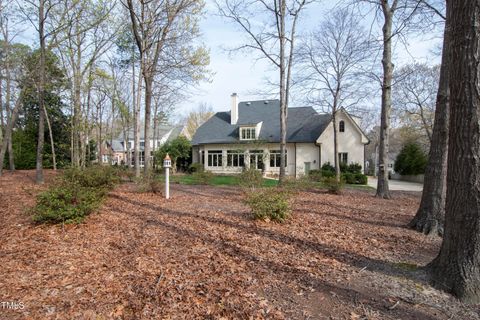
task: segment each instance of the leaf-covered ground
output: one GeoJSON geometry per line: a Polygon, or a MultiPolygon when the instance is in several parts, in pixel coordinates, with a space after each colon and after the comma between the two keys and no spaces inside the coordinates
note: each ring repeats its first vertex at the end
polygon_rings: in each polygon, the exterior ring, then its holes
{"type": "Polygon", "coordinates": [[[158,195],[138,193],[133,184],[124,184],[112,192],[102,208],[79,225],[53,226],[33,225],[25,209],[35,204],[34,195],[42,189],[33,185],[34,172],[19,172],[13,175],[7,172],[0,180],[0,319],[480,319],[478,307],[464,306],[448,295],[433,289],[426,283],[424,272],[418,267],[426,264],[435,256],[441,240],[426,237],[403,227],[414,213],[419,201],[419,194],[394,193],[395,200],[374,199],[372,192],[350,190],[339,196],[329,195],[320,191],[301,193],[294,198],[292,219],[284,224],[253,221],[243,203],[241,191],[232,187],[217,187],[174,185],[171,200],[167,202],[158,195]],[[23,309],[9,310],[2,302],[22,303],[23,309]]]}

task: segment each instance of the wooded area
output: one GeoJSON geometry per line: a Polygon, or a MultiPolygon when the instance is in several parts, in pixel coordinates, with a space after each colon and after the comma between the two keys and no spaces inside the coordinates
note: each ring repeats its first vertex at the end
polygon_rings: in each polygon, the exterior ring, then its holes
{"type": "MultiPolygon", "coordinates": [[[[30,185],[31,172],[15,173],[17,169],[35,169],[37,204],[33,216],[35,222],[60,223],[65,240],[73,227],[64,232],[65,223],[80,223],[107,198],[109,218],[114,226],[118,218],[111,213],[118,209],[135,228],[120,244],[113,240],[107,245],[128,252],[123,246],[134,246],[146,228],[173,234],[186,245],[197,240],[201,259],[215,258],[206,242],[225,252],[231,270],[221,270],[229,274],[242,273],[244,267],[259,264],[261,269],[290,270],[299,278],[298,289],[306,290],[330,287],[332,282],[320,283],[319,266],[345,265],[359,275],[366,269],[395,276],[399,268],[383,261],[390,249],[407,259],[401,246],[409,245],[416,256],[414,271],[422,272],[432,286],[452,294],[464,304],[480,304],[480,99],[479,92],[480,0],[343,0],[310,31],[301,22],[318,2],[306,0],[218,0],[215,5],[199,0],[92,0],[0,0],[0,173],[3,177],[0,207],[7,217],[10,202],[18,216],[20,208],[7,196],[30,185]],[[188,98],[193,90],[216,75],[210,68],[210,47],[202,39],[200,24],[209,7],[244,36],[227,50],[232,54],[249,53],[268,62],[273,73],[264,90],[280,100],[280,163],[277,189],[267,189],[260,171],[244,169],[239,179],[243,192],[222,189],[222,199],[201,192],[203,187],[180,187],[178,202],[156,202],[129,190],[134,181],[156,196],[164,181],[156,169],[165,155],[171,154],[175,172],[178,158],[190,158],[190,140],[197,128],[215,113],[209,104],[201,104],[179,120],[186,131],[176,140],[150,145],[161,125],[172,123],[180,101],[188,98]],[[323,176],[323,170],[317,170],[321,181],[316,181],[314,175],[289,180],[285,173],[289,106],[292,101],[306,103],[332,115],[334,155],[332,177],[323,176]],[[346,176],[367,183],[360,164],[350,164],[355,172],[342,171],[338,155],[336,114],[341,109],[364,117],[363,130],[368,130],[375,157],[373,172],[378,178],[375,195],[359,191],[342,193],[346,176]],[[423,34],[442,39],[442,50],[437,53],[441,65],[418,61],[397,66],[397,50],[423,34]],[[403,175],[425,173],[423,193],[419,202],[414,196],[391,192],[389,186],[394,140],[399,134],[401,142],[394,169],[403,175]],[[120,166],[93,166],[102,163],[105,146],[112,146],[115,137],[133,132],[133,151],[128,141],[125,163],[120,166]],[[381,243],[375,242],[342,255],[335,251],[346,243],[355,246],[370,235],[353,236],[345,220],[376,226],[370,232],[383,238],[381,243]],[[340,218],[342,243],[338,244],[333,226],[328,239],[320,239],[323,230],[316,220],[315,214],[340,218]],[[253,239],[267,238],[280,248],[264,247],[267,257],[257,258],[242,245],[261,257],[253,239]],[[260,226],[244,217],[245,203],[250,209],[267,211],[260,226]],[[44,168],[63,171],[45,188],[44,168]],[[233,230],[223,234],[211,224],[248,232],[247,238],[239,239],[233,230]],[[294,215],[304,217],[312,224],[303,226],[298,222],[272,224],[276,220],[284,222],[294,215]],[[216,205],[214,210],[196,214],[197,205],[207,207],[209,196],[216,205]],[[308,260],[298,252],[314,250],[317,260],[308,260]],[[150,214],[138,214],[145,209],[162,214],[159,220],[150,214]],[[168,223],[173,216],[188,227],[168,223]],[[426,241],[429,252],[424,254],[422,245],[413,241],[426,241]],[[392,244],[387,233],[392,231],[399,240],[392,244]],[[382,248],[384,256],[377,256],[370,248],[382,248]],[[18,177],[23,186],[7,187],[18,177]],[[278,257],[268,257],[268,250],[278,250],[278,257]],[[294,268],[284,261],[297,257],[294,268]],[[123,202],[127,202],[128,212],[121,211],[123,202]],[[358,204],[363,217],[355,216],[358,204]],[[211,233],[221,235],[220,240],[211,238],[211,233]],[[326,248],[323,240],[335,244],[326,248]],[[370,215],[380,215],[373,222],[370,215]],[[121,181],[128,183],[115,189],[121,181]],[[29,39],[20,42],[20,35],[29,39]],[[140,151],[142,132],[144,143],[140,151]]],[[[277,304],[257,310],[254,303],[259,302],[249,290],[262,290],[257,281],[272,281],[272,273],[258,279],[251,275],[227,280],[241,289],[245,310],[214,298],[215,310],[194,309],[193,316],[269,316],[270,311],[278,312],[271,318],[302,317],[294,307],[290,314],[277,304]]],[[[142,304],[120,302],[115,306],[132,317],[149,308],[160,314],[158,297],[144,292],[155,289],[176,264],[185,262],[174,258],[167,270],[146,256],[138,256],[145,278],[158,278],[153,289],[137,278],[132,282],[142,304]],[[158,274],[148,274],[148,265],[153,265],[158,274]]],[[[184,166],[199,184],[208,184],[212,174],[202,166],[184,166]]],[[[191,297],[180,311],[188,314],[188,304],[199,306],[206,298],[191,297]]],[[[12,230],[19,219],[11,213],[7,233],[16,238],[12,230]]],[[[415,309],[418,313],[435,319],[436,311],[415,309]]],[[[18,225],[28,235],[33,227],[23,220],[18,225]]],[[[263,294],[282,299],[281,291],[269,292],[263,294]]],[[[172,243],[162,233],[156,243],[172,243]]],[[[454,301],[452,308],[462,313],[459,301],[454,301]]],[[[421,279],[407,270],[401,276],[421,279]]],[[[49,225],[38,231],[44,240],[49,225]]],[[[216,290],[200,281],[197,287],[216,290]]],[[[216,295],[232,294],[227,287],[216,295]]],[[[353,309],[350,319],[361,319],[353,309]]],[[[171,285],[181,292],[184,285],[171,285]]],[[[128,232],[125,222],[118,224],[128,232]]],[[[18,201],[27,201],[25,193],[18,201]]],[[[58,175],[48,170],[47,176],[58,175]]],[[[194,266],[190,253],[185,253],[194,266]]],[[[398,304],[386,308],[394,310],[398,304]]]]}

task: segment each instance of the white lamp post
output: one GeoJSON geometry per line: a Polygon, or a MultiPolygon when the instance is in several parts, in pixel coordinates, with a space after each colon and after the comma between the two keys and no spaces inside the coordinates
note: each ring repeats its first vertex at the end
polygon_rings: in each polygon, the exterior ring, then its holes
{"type": "Polygon", "coordinates": [[[171,159],[167,153],[166,157],[164,159],[163,166],[165,169],[165,198],[168,199],[170,198],[169,193],[169,170],[171,167],[171,159]]]}

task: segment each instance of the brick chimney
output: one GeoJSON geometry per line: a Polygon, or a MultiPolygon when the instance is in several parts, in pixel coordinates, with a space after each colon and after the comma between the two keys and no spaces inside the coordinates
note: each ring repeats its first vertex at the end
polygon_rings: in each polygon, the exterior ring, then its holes
{"type": "Polygon", "coordinates": [[[239,114],[238,113],[238,97],[237,93],[232,93],[231,98],[231,123],[232,125],[236,125],[237,123],[239,114]]]}

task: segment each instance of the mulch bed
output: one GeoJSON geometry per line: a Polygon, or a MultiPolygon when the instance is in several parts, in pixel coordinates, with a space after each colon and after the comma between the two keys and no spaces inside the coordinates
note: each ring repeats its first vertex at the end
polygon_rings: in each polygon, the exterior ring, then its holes
{"type": "MultiPolygon", "coordinates": [[[[375,199],[372,192],[348,190],[338,197],[317,191],[299,193],[293,200],[292,218],[283,224],[253,220],[242,200],[242,192],[237,188],[173,185],[170,202],[152,193],[139,193],[133,184],[121,184],[111,193],[101,209],[78,225],[34,225],[26,211],[35,203],[34,195],[44,188],[33,184],[34,171],[25,171],[12,174],[7,172],[0,180],[0,212],[3,222],[0,227],[0,319],[480,319],[480,308],[463,305],[447,294],[430,287],[421,268],[436,256],[441,239],[427,237],[404,227],[414,214],[419,202],[419,193],[394,193],[394,200],[375,199]],[[1,302],[20,302],[23,308],[15,310],[3,307],[1,302]]],[[[47,182],[54,174],[47,172],[47,182]]]]}

